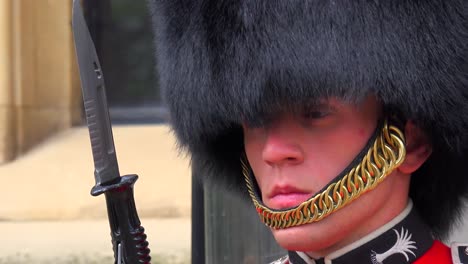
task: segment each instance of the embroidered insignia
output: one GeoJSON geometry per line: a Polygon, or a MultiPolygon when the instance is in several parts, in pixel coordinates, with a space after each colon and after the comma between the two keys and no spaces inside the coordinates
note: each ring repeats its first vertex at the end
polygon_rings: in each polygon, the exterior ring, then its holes
{"type": "Polygon", "coordinates": [[[404,255],[404,256],[408,262],[409,258],[408,254],[413,254],[411,255],[416,256],[412,250],[418,248],[413,244],[417,243],[411,240],[412,235],[406,230],[402,227],[400,234],[397,230],[393,229],[397,237],[397,241],[390,249],[383,253],[379,254],[372,250],[371,256],[371,260],[373,264],[383,264],[383,261],[390,256],[398,253],[404,255]]]}

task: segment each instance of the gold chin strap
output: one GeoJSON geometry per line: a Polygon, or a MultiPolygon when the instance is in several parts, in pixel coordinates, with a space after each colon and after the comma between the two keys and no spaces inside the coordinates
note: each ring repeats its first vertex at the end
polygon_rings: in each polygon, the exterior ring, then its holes
{"type": "Polygon", "coordinates": [[[243,173],[245,178],[249,193],[260,217],[263,222],[268,226],[275,229],[282,229],[306,224],[319,221],[334,212],[342,208],[366,192],[373,189],[381,182],[397,167],[402,163],[406,154],[404,134],[395,126],[388,125],[386,120],[383,125],[381,133],[376,138],[373,144],[368,151],[359,164],[353,168],[341,178],[330,184],[326,189],[310,198],[296,207],[284,210],[276,210],[266,207],[257,197],[254,192],[254,188],[253,177],[250,177],[251,170],[244,159],[241,160],[243,173]]]}

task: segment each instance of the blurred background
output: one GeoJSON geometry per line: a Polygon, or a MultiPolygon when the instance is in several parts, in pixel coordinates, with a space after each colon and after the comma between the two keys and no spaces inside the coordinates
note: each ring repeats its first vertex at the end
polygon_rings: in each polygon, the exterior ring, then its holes
{"type": "MultiPolygon", "coordinates": [[[[0,199],[0,263],[113,263],[112,252],[104,197],[91,197],[89,193],[94,183],[92,158],[88,132],[84,120],[79,78],[71,29],[71,14],[72,0],[0,0],[0,177],[3,183],[0,199]]],[[[272,240],[268,230],[261,225],[252,208],[247,207],[229,195],[213,190],[204,193],[201,185],[192,186],[191,171],[188,158],[177,152],[174,139],[166,123],[167,111],[162,105],[154,66],[155,62],[149,18],[144,0],[82,0],[85,16],[99,55],[106,81],[107,95],[121,175],[137,173],[140,177],[135,186],[135,198],[140,217],[148,235],[154,263],[190,263],[191,259],[196,263],[266,263],[284,254],[272,240]],[[193,230],[195,239],[190,241],[193,230]]],[[[447,241],[468,241],[468,211],[447,241]]]]}
{"type": "MultiPolygon", "coordinates": [[[[104,197],[92,197],[89,193],[94,183],[93,166],[89,137],[83,114],[82,98],[71,27],[71,0],[0,0],[0,176],[3,182],[0,203],[0,263],[114,263],[104,197]]],[[[191,172],[187,158],[177,153],[174,140],[165,122],[166,112],[161,105],[155,70],[155,64],[149,18],[144,0],[83,0],[83,8],[104,72],[118,160],[121,174],[137,173],[140,177],[135,186],[135,196],[139,214],[148,235],[154,263],[190,263],[191,172]]]]}

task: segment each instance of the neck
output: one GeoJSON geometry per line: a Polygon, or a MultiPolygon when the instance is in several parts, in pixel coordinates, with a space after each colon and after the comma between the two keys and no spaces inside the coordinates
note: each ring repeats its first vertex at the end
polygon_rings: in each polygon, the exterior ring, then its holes
{"type": "Polygon", "coordinates": [[[377,211],[375,213],[372,217],[367,220],[365,225],[358,226],[351,234],[344,239],[335,244],[317,251],[306,252],[310,257],[314,258],[318,258],[323,257],[329,255],[333,252],[338,251],[370,234],[390,222],[403,212],[407,206],[409,202],[407,195],[405,199],[396,199],[392,200],[387,203],[377,211]]]}
{"type": "Polygon", "coordinates": [[[378,233],[380,229],[384,230],[387,225],[392,224],[397,220],[400,221],[399,217],[403,214],[406,209],[407,211],[410,203],[409,198],[398,201],[391,201],[384,207],[379,210],[366,224],[359,227],[349,236],[345,239],[327,248],[325,248],[319,251],[306,252],[307,256],[317,259],[327,256],[333,255],[335,252],[339,252],[354,247],[358,244],[365,241],[367,236],[372,236],[372,233],[378,233]]]}

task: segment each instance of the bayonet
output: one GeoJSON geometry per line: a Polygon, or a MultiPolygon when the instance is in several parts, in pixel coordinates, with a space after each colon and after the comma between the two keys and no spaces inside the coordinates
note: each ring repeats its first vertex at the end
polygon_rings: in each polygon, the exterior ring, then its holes
{"type": "Polygon", "coordinates": [[[72,20],[74,39],[80,74],[85,113],[90,136],[95,170],[94,169],[95,185],[91,190],[93,197],[104,193],[105,195],[114,253],[115,263],[119,264],[150,263],[149,249],[144,231],[137,214],[133,193],[133,186],[138,177],[137,175],[120,176],[107,104],[104,78],[99,59],[82,11],[80,0],[74,0],[72,20]]]}

